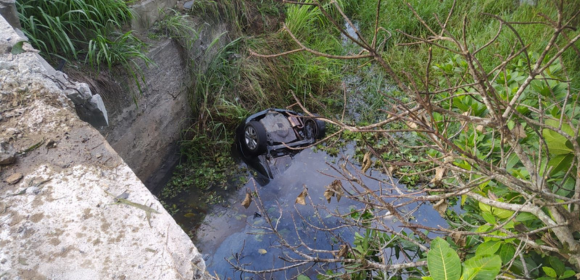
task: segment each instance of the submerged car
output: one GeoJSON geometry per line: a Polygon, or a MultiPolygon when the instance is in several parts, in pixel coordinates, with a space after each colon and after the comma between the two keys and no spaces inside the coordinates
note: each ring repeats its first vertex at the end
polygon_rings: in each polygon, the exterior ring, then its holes
{"type": "Polygon", "coordinates": [[[315,143],[317,139],[323,138],[325,134],[325,122],[316,119],[316,117],[308,116],[290,110],[282,109],[268,109],[251,115],[241,123],[236,132],[238,146],[244,160],[254,167],[258,164],[262,166],[254,169],[273,179],[267,160],[273,158],[282,156],[295,154],[298,150],[293,148],[305,147],[315,143]]]}

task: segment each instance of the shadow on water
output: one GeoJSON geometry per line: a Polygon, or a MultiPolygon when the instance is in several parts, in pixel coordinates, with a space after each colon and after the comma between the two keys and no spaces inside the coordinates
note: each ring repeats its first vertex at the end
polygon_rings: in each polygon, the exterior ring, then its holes
{"type": "MultiPolygon", "coordinates": [[[[270,163],[274,176],[267,185],[261,186],[250,179],[248,183],[229,198],[225,206],[216,206],[208,212],[203,222],[196,232],[195,243],[204,256],[209,273],[218,273],[221,279],[239,279],[241,272],[235,272],[227,260],[235,262],[238,257],[241,263],[246,264],[245,269],[261,270],[284,266],[284,262],[278,258],[283,254],[276,236],[259,227],[268,227],[263,214],[267,214],[272,218],[278,218],[280,210],[284,213],[279,221],[278,230],[290,244],[299,244],[298,235],[308,245],[318,249],[337,249],[339,245],[334,237],[322,232],[314,230],[308,223],[318,226],[332,227],[340,225],[343,221],[330,213],[349,213],[351,208],[360,208],[360,204],[344,198],[338,204],[334,198],[329,205],[323,195],[326,186],[333,182],[339,174],[326,163],[338,160],[323,152],[307,149],[291,157],[274,158],[270,163]],[[264,204],[263,208],[267,213],[260,212],[254,201],[246,210],[241,204],[247,189],[258,192],[264,204]],[[308,188],[308,197],[306,205],[295,204],[296,197],[302,192],[304,185],[308,188]],[[310,198],[319,211],[322,221],[316,218],[314,209],[308,202],[310,198]],[[307,222],[300,219],[301,215],[307,222]]],[[[431,226],[446,226],[446,222],[429,206],[423,206],[413,214],[413,220],[417,219],[419,223],[431,226]]],[[[335,232],[343,240],[352,244],[354,237],[353,229],[345,228],[335,232]]],[[[276,275],[272,275],[273,279],[284,279],[296,274],[296,270],[276,275]]],[[[378,189],[380,184],[376,180],[364,178],[365,183],[378,189]]],[[[352,156],[354,149],[352,144],[343,151],[343,156],[352,156]]],[[[380,180],[387,180],[386,176],[376,173],[372,176],[380,180]]],[[[315,269],[328,269],[329,267],[315,267],[315,269]]],[[[396,227],[396,221],[389,221],[396,227]]],[[[317,274],[313,271],[307,275],[317,274]]]]}

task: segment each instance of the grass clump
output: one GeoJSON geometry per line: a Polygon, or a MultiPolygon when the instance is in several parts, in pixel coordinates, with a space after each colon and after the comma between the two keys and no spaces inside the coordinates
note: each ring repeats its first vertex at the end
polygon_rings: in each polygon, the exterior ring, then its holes
{"type": "Polygon", "coordinates": [[[137,58],[143,60],[147,66],[151,61],[144,53],[145,44],[130,31],[124,33],[119,31],[133,16],[125,1],[121,0],[56,0],[52,1],[36,0],[24,0],[16,2],[23,31],[35,48],[41,50],[41,55],[49,61],[55,62],[55,58],[81,60],[99,70],[102,65],[106,65],[110,70],[113,65],[120,64],[133,78],[141,90],[139,78],[143,79],[140,67],[135,60],[137,58]]]}
{"type": "Polygon", "coordinates": [[[119,28],[132,18],[132,14],[124,1],[114,0],[57,0],[53,1],[35,0],[24,0],[16,2],[20,20],[23,26],[24,32],[34,46],[45,54],[50,54],[73,58],[77,58],[81,50],[85,49],[89,41],[98,33],[102,33],[113,28],[119,28]]]}
{"type": "Polygon", "coordinates": [[[184,49],[189,50],[193,47],[193,44],[199,39],[199,32],[193,27],[193,23],[191,18],[188,14],[184,14],[178,11],[171,9],[167,9],[161,12],[161,19],[155,23],[154,29],[156,32],[150,34],[156,35],[160,34],[175,39],[184,49]]]}

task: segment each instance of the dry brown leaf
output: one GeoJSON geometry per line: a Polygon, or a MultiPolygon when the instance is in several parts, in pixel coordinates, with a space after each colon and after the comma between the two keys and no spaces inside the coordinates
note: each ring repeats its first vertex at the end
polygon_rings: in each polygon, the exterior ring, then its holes
{"type": "Polygon", "coordinates": [[[511,131],[512,135],[518,138],[526,138],[527,136],[525,130],[522,125],[518,124],[516,124],[514,128],[511,131]]]}
{"type": "Polygon", "coordinates": [[[364,173],[371,167],[372,163],[371,157],[371,153],[369,152],[368,152],[364,155],[363,160],[362,172],[364,173]]]}
{"type": "Polygon", "coordinates": [[[484,133],[485,131],[485,127],[482,125],[477,125],[476,127],[476,131],[481,132],[479,133],[484,133]]]}
{"type": "Polygon", "coordinates": [[[331,198],[334,196],[334,192],[328,189],[326,189],[323,194],[329,204],[331,202],[331,198]]]}
{"type": "MultiPolygon", "coordinates": [[[[466,121],[460,120],[461,126],[462,126],[464,131],[467,132],[469,130],[469,126],[468,126],[466,121]]],[[[467,116],[469,116],[471,110],[468,111],[463,113],[462,114],[462,115],[467,116]]]]}
{"type": "Polygon", "coordinates": [[[337,254],[338,259],[339,258],[344,257],[346,257],[348,250],[348,246],[345,244],[341,245],[340,244],[340,248],[337,254]]]}
{"type": "Polygon", "coordinates": [[[492,192],[489,190],[488,191],[488,198],[493,199],[491,200],[496,200],[498,199],[496,195],[492,192]]]}
{"type": "Polygon", "coordinates": [[[341,197],[345,194],[344,193],[341,181],[340,180],[336,180],[332,182],[333,190],[335,194],[338,203],[339,202],[340,202],[341,197]]]}
{"type": "Polygon", "coordinates": [[[267,250],[263,249],[259,249],[258,252],[262,255],[266,254],[267,252],[267,250]]]}
{"type": "Polygon", "coordinates": [[[454,159],[454,157],[450,155],[451,156],[446,156],[444,159],[444,163],[446,164],[453,163],[454,159]]]}
{"type": "Polygon", "coordinates": [[[406,124],[409,128],[413,129],[417,129],[418,127],[418,125],[417,124],[413,122],[407,121],[406,124]]]}
{"type": "Polygon", "coordinates": [[[344,193],[344,192],[342,188],[342,184],[340,180],[335,180],[330,184],[325,187],[326,189],[324,193],[324,196],[327,200],[329,204],[330,203],[332,197],[336,197],[337,201],[338,203],[344,193]]]}
{"type": "Polygon", "coordinates": [[[298,196],[295,201],[295,204],[299,204],[304,205],[306,204],[305,199],[307,195],[307,189],[305,186],[304,189],[298,196]]]}
{"type": "Polygon", "coordinates": [[[446,169],[442,167],[437,167],[436,170],[434,178],[430,181],[432,183],[437,185],[440,184],[446,171],[446,169]]]}
{"type": "Polygon", "coordinates": [[[445,218],[446,217],[445,213],[448,206],[448,204],[445,199],[441,199],[441,200],[434,204],[433,207],[441,216],[441,217],[445,218]]]}
{"type": "Polygon", "coordinates": [[[388,175],[394,175],[392,174],[396,171],[396,167],[392,165],[388,167],[388,171],[390,174],[388,175]]]}
{"type": "Polygon", "coordinates": [[[451,236],[454,242],[460,247],[464,247],[466,244],[466,240],[464,236],[463,236],[458,232],[454,232],[449,236],[451,236]]]}
{"type": "Polygon", "coordinates": [[[250,205],[252,201],[251,194],[248,192],[247,191],[245,198],[241,204],[243,206],[247,209],[250,205]]]}

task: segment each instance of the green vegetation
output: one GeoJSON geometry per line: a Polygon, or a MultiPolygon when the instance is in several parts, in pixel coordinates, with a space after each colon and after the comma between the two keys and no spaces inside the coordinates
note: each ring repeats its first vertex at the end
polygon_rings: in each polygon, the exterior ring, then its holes
{"type": "MultiPolygon", "coordinates": [[[[378,105],[355,124],[338,118],[328,117],[344,133],[342,137],[363,144],[355,158],[361,162],[373,160],[383,170],[411,183],[409,191],[402,191],[393,183],[376,194],[345,170],[342,177],[354,186],[342,187],[350,199],[366,202],[351,219],[344,220],[360,231],[353,243],[343,242],[339,249],[330,252],[287,243],[274,226],[270,231],[279,237],[289,254],[299,256],[294,262],[334,262],[342,266],[319,279],[347,277],[351,279],[490,279],[496,278],[565,279],[573,277],[580,266],[580,224],[578,200],[580,196],[579,165],[580,157],[578,97],[579,34],[577,30],[580,3],[557,1],[535,6],[512,1],[357,1],[343,8],[355,19],[363,38],[357,38],[359,48],[349,54],[357,59],[355,66],[339,61],[347,74],[371,71],[381,77],[364,81],[377,81],[375,98],[378,105]],[[449,229],[431,228],[406,219],[401,205],[431,202],[435,210],[449,222],[449,229]],[[405,230],[384,223],[384,214],[393,215],[405,230]],[[397,87],[392,89],[381,85],[386,78],[397,87]],[[401,253],[405,255],[403,263],[396,263],[401,253]],[[376,14],[380,16],[377,29],[374,22],[376,14]]],[[[340,53],[332,47],[332,43],[316,45],[330,35],[335,37],[342,22],[326,1],[296,4],[292,24],[287,24],[282,36],[296,35],[304,53],[294,53],[277,58],[277,63],[296,66],[286,61],[299,61],[293,57],[301,55],[310,62],[326,61],[340,53]],[[302,24],[316,24],[310,35],[299,34],[302,24]],[[329,16],[339,22],[338,26],[326,25],[329,16]]],[[[307,88],[313,98],[300,100],[310,109],[326,97],[314,88],[307,88]]],[[[289,43],[281,52],[296,49],[298,44],[289,43]]],[[[371,92],[367,104],[373,104],[371,92]]],[[[261,50],[260,54],[276,53],[261,50]]],[[[293,72],[299,76],[306,72],[293,72]]]]}
{"type": "Polygon", "coordinates": [[[140,89],[142,78],[141,69],[136,59],[143,60],[147,66],[151,61],[143,52],[146,45],[131,32],[119,32],[126,23],[133,17],[125,1],[119,0],[57,0],[53,1],[35,0],[24,0],[16,2],[20,20],[24,32],[33,46],[41,51],[41,55],[49,61],[55,62],[56,58],[67,59],[78,59],[87,63],[98,70],[104,63],[110,70],[113,65],[119,64],[130,74],[140,89]]]}
{"type": "Polygon", "coordinates": [[[191,49],[194,43],[198,40],[199,36],[198,32],[192,26],[192,22],[190,16],[172,9],[161,11],[162,18],[154,24],[154,32],[150,33],[150,36],[155,36],[159,34],[175,39],[187,50],[191,49]]]}
{"type": "MultiPolygon", "coordinates": [[[[557,10],[551,5],[520,5],[519,1],[504,0],[498,1],[485,0],[477,1],[445,1],[398,0],[396,1],[381,1],[381,10],[387,12],[389,16],[381,16],[379,25],[392,33],[392,38],[385,44],[384,49],[394,69],[414,69],[419,72],[417,76],[424,76],[426,68],[422,64],[428,60],[428,48],[423,45],[414,44],[407,47],[396,46],[417,41],[404,34],[410,34],[416,37],[425,37],[431,35],[426,27],[420,23],[414,15],[413,10],[437,33],[441,32],[435,14],[442,23],[446,18],[448,11],[454,6],[454,16],[449,19],[448,26],[458,27],[448,30],[451,35],[460,37],[463,31],[463,20],[466,20],[465,32],[466,38],[475,46],[481,46],[488,42],[496,36],[500,23],[495,16],[499,17],[506,22],[541,22],[546,17],[554,19],[557,15],[557,10]],[[407,3],[414,9],[408,8],[407,3]]],[[[530,41],[525,41],[529,50],[542,50],[546,43],[545,38],[549,38],[553,30],[551,26],[544,24],[514,24],[513,27],[517,34],[513,32],[502,32],[494,42],[492,47],[481,50],[476,56],[484,68],[488,68],[495,64],[498,57],[517,51],[524,46],[520,44],[518,37],[523,38],[535,38],[530,41]],[[518,48],[513,49],[516,43],[518,48]]],[[[356,2],[356,12],[352,11],[352,17],[360,26],[363,33],[368,36],[372,34],[375,17],[377,0],[364,0],[356,2]]],[[[432,48],[432,58],[434,63],[445,63],[453,59],[445,49],[439,48],[432,48]]],[[[567,19],[580,8],[580,2],[566,3],[570,7],[563,13],[567,19]]],[[[569,61],[574,61],[577,56],[576,52],[567,52],[562,58],[569,61]]],[[[570,63],[570,67],[574,67],[573,77],[578,77],[579,73],[577,64],[570,63]]],[[[453,44],[449,42],[440,42],[442,46],[448,47],[453,44]]],[[[566,38],[560,37],[558,43],[564,42],[566,38]]],[[[379,33],[381,37],[387,34],[379,33]]]]}
{"type": "MultiPolygon", "coordinates": [[[[234,30],[229,34],[220,35],[232,37],[239,31],[240,36],[218,51],[205,72],[193,71],[196,82],[190,93],[190,101],[195,123],[186,131],[180,145],[184,158],[169,183],[162,191],[160,196],[168,206],[181,194],[195,190],[202,190],[209,195],[214,195],[234,183],[241,170],[236,169],[230,153],[235,131],[240,122],[252,113],[270,107],[284,107],[295,102],[288,92],[291,90],[302,96],[302,101],[315,106],[315,111],[321,112],[326,106],[321,103],[314,103],[314,96],[325,96],[337,87],[342,63],[338,61],[298,55],[282,58],[285,63],[279,63],[279,59],[256,59],[248,53],[250,49],[257,52],[280,50],[293,44],[289,37],[281,33],[271,33],[255,36],[243,36],[257,31],[250,26],[262,29],[266,26],[275,27],[275,19],[286,17],[285,22],[290,24],[296,21],[302,21],[299,32],[305,34],[329,23],[319,16],[319,20],[305,20],[317,13],[311,9],[290,9],[284,13],[274,1],[261,3],[234,1],[196,1],[191,13],[195,15],[206,11],[213,11],[213,16],[204,13],[206,20],[213,22],[228,15],[228,21],[234,30]],[[259,24],[250,24],[247,20],[256,20],[259,24]]],[[[341,52],[340,43],[332,36],[328,36],[311,41],[318,46],[332,46],[334,51],[341,52]]],[[[164,19],[159,25],[161,30],[171,30],[171,26],[184,26],[164,19]]],[[[206,53],[216,50],[219,37],[209,44],[206,53]]],[[[174,213],[189,211],[176,206],[170,205],[174,213]]],[[[214,203],[222,201],[221,197],[215,196],[214,203]]]]}

